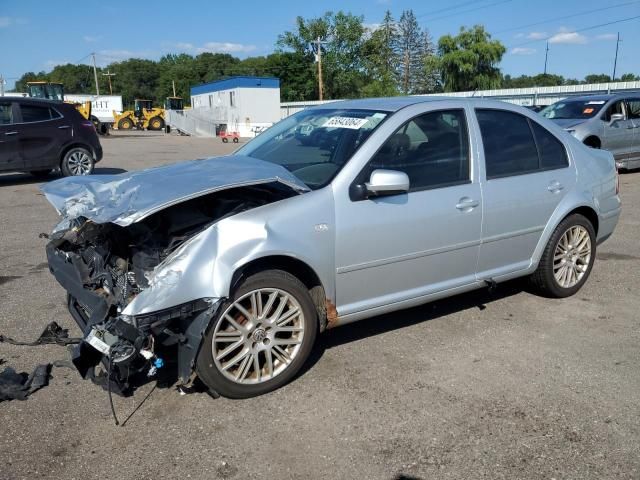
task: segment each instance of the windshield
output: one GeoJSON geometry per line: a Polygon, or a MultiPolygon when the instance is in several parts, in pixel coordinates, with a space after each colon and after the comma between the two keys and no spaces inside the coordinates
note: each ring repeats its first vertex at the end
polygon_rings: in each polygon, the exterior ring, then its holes
{"type": "Polygon", "coordinates": [[[305,110],[285,119],[263,133],[237,151],[237,153],[280,165],[284,167],[295,175],[312,189],[318,189],[328,184],[369,136],[388,116],[388,112],[334,108],[305,110]]]}
{"type": "Polygon", "coordinates": [[[606,101],[604,100],[563,100],[547,107],[539,113],[543,116],[550,119],[588,119],[594,117],[602,108],[606,101]]]}

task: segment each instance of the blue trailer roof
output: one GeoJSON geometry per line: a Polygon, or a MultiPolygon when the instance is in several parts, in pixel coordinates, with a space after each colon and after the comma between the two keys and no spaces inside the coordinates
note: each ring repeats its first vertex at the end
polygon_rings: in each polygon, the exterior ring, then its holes
{"type": "Polygon", "coordinates": [[[237,76],[226,79],[203,84],[191,87],[191,96],[196,95],[237,88],[279,88],[279,79],[274,77],[237,76]]]}

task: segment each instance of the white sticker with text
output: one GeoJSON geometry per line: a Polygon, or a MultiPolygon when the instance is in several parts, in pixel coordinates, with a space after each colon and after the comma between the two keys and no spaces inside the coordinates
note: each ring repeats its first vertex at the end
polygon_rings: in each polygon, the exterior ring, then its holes
{"type": "Polygon", "coordinates": [[[359,129],[368,122],[368,118],[363,118],[343,117],[337,116],[328,119],[321,127],[328,128],[338,128],[355,129],[359,129]]]}

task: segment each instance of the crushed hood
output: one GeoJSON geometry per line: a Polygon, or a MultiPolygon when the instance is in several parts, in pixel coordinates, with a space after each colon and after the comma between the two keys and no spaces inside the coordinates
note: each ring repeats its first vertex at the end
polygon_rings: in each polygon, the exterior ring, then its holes
{"type": "Polygon", "coordinates": [[[84,216],[96,223],[114,223],[121,226],[127,226],[169,206],[204,195],[230,188],[266,183],[279,182],[299,192],[309,191],[308,187],[282,166],[245,156],[234,155],[229,156],[182,162],[144,170],[114,175],[95,175],[63,178],[43,185],[41,190],[65,221],[84,216]]]}

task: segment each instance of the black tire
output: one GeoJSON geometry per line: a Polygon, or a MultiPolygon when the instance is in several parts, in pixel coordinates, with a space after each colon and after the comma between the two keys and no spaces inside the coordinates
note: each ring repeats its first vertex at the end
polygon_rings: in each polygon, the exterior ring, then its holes
{"type": "Polygon", "coordinates": [[[239,141],[240,140],[236,137],[233,138],[233,143],[238,143],[239,141]]]}
{"type": "Polygon", "coordinates": [[[40,170],[32,171],[28,172],[28,173],[37,178],[45,178],[49,177],[52,173],[52,169],[47,169],[49,170],[40,170]]]}
{"type": "Polygon", "coordinates": [[[587,280],[594,264],[596,253],[596,235],[594,227],[588,219],[582,215],[578,214],[572,214],[563,220],[557,227],[551,236],[544,250],[537,269],[530,277],[530,281],[535,290],[544,296],[552,298],[564,298],[575,294],[584,284],[587,280]],[[566,288],[559,284],[554,275],[554,257],[557,245],[561,238],[570,228],[576,226],[581,226],[585,228],[590,238],[591,245],[589,262],[582,278],[573,286],[566,288]]]}
{"type": "Polygon", "coordinates": [[[225,137],[223,137],[222,140],[223,143],[228,143],[228,139],[225,137]]]}
{"type": "Polygon", "coordinates": [[[130,130],[132,129],[134,125],[132,121],[128,118],[124,118],[119,120],[118,125],[118,129],[121,130],[130,130]]]}
{"type": "Polygon", "coordinates": [[[95,162],[93,156],[90,151],[82,147],[74,147],[65,153],[60,166],[62,173],[65,177],[69,176],[88,175],[92,173],[95,165],[95,162]]]}
{"type": "Polygon", "coordinates": [[[307,360],[315,342],[318,328],[317,312],[308,290],[302,282],[289,273],[279,270],[267,270],[255,274],[244,280],[234,292],[231,298],[221,306],[216,317],[212,320],[208,330],[203,340],[196,364],[196,372],[201,381],[212,390],[228,398],[247,398],[261,395],[274,390],[288,383],[296,374],[307,360]],[[278,374],[269,380],[255,384],[244,384],[238,383],[228,378],[219,370],[214,361],[212,344],[214,333],[219,322],[223,321],[224,312],[233,305],[235,301],[253,290],[275,288],[285,292],[297,301],[303,314],[304,335],[298,351],[289,364],[278,374]]]}
{"type": "Polygon", "coordinates": [[[155,116],[150,119],[148,125],[148,130],[156,131],[160,131],[164,128],[165,124],[164,120],[160,117],[159,116],[155,116]]]}

